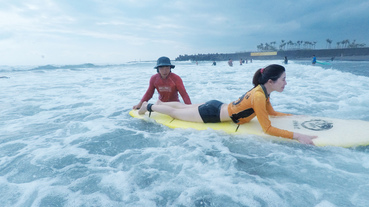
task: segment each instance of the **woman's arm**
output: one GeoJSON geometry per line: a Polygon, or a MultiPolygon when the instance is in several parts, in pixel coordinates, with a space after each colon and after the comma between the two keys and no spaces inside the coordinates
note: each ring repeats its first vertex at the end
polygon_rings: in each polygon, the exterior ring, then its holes
{"type": "MultiPolygon", "coordinates": [[[[272,126],[270,121],[268,111],[269,113],[270,108],[273,109],[269,101],[265,101],[265,97],[261,95],[256,95],[254,99],[254,110],[261,126],[262,127],[264,132],[270,135],[282,137],[292,139],[298,140],[301,143],[314,145],[314,144],[312,140],[318,136],[313,136],[302,134],[281,129],[272,126]],[[269,110],[266,109],[269,107],[269,110]]],[[[280,113],[279,115],[288,115],[290,114],[286,114],[278,112],[279,113],[274,113],[273,115],[280,113]]]]}

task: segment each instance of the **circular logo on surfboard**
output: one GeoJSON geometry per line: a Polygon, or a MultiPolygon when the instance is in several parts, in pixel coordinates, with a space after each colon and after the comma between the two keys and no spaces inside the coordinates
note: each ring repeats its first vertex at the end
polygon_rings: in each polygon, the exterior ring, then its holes
{"type": "Polygon", "coordinates": [[[320,119],[311,119],[313,120],[306,121],[301,124],[303,127],[311,130],[318,131],[323,131],[328,130],[332,128],[333,128],[333,123],[331,123],[327,121],[320,119]]]}

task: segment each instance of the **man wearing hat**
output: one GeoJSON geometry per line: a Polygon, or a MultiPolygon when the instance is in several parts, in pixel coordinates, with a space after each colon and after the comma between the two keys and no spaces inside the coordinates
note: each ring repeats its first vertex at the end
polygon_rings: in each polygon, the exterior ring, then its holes
{"type": "Polygon", "coordinates": [[[156,89],[159,94],[159,100],[163,102],[170,102],[174,101],[179,102],[178,92],[179,92],[185,104],[191,104],[191,101],[187,93],[182,80],[179,76],[171,72],[171,69],[175,67],[175,65],[172,65],[170,59],[167,57],[161,57],[157,60],[157,64],[153,69],[157,69],[157,73],[150,78],[149,87],[139,103],[132,108],[135,109],[139,109],[144,101],[149,101],[152,97],[156,89]]]}

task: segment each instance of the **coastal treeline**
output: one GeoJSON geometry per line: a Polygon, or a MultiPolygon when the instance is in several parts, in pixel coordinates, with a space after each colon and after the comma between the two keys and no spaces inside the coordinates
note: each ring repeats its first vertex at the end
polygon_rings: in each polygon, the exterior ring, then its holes
{"type": "Polygon", "coordinates": [[[357,48],[345,48],[323,49],[298,49],[280,50],[273,52],[248,52],[226,53],[216,53],[188,55],[181,55],[174,60],[179,61],[225,61],[230,59],[235,60],[241,60],[239,59],[248,60],[252,59],[256,60],[277,59],[283,60],[286,55],[290,59],[311,59],[313,55],[317,56],[320,60],[325,59],[332,60],[330,59],[343,60],[369,60],[369,47],[359,47],[357,48]]]}
{"type": "MultiPolygon", "coordinates": [[[[326,38],[326,49],[315,49],[317,42],[315,41],[307,41],[299,40],[295,42],[291,40],[288,41],[282,40],[278,43],[274,41],[267,43],[262,43],[257,46],[257,52],[265,53],[269,52],[273,52],[277,55],[265,55],[255,54],[255,52],[247,52],[225,53],[211,53],[207,54],[187,55],[181,55],[174,60],[181,61],[186,61],[190,60],[195,61],[222,61],[231,59],[235,60],[244,59],[280,59],[285,57],[301,59],[302,58],[311,58],[312,55],[318,55],[321,57],[326,57],[330,59],[337,57],[348,60],[353,59],[346,57],[361,56],[369,56],[369,49],[365,43],[357,43],[355,39],[351,41],[348,39],[344,40],[335,42],[335,46],[332,39],[326,38]]],[[[366,57],[363,58],[366,60],[366,57]]]]}
{"type": "MultiPolygon", "coordinates": [[[[316,43],[318,42],[314,41],[305,41],[301,40],[294,42],[290,40],[289,41],[281,40],[281,42],[277,45],[277,41],[273,41],[268,43],[262,43],[258,45],[257,46],[257,50],[260,51],[270,51],[287,50],[308,49],[315,49],[316,43]]],[[[348,48],[361,48],[366,46],[366,44],[362,43],[356,43],[356,40],[351,41],[348,39],[336,42],[336,47],[337,49],[348,48]]],[[[331,49],[332,47],[333,40],[329,39],[326,39],[326,45],[327,49],[331,49]]]]}

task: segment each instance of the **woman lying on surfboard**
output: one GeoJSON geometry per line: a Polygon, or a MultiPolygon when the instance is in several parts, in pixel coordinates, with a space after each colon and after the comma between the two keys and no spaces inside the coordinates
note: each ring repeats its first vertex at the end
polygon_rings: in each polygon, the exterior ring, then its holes
{"type": "Polygon", "coordinates": [[[269,115],[274,116],[287,116],[292,115],[274,111],[269,98],[270,93],[274,91],[282,92],[287,84],[285,69],[282,65],[273,64],[261,69],[258,69],[255,73],[253,79],[254,88],[247,92],[234,102],[226,104],[216,100],[212,100],[202,104],[196,104],[188,105],[177,102],[160,102],[154,105],[144,102],[138,113],[143,114],[147,111],[154,111],[168,115],[176,119],[193,122],[215,123],[220,122],[232,121],[238,124],[247,123],[256,116],[264,132],[270,135],[282,137],[291,139],[295,139],[304,144],[313,144],[312,140],[318,136],[305,135],[273,127],[269,119],[269,115]]]}

